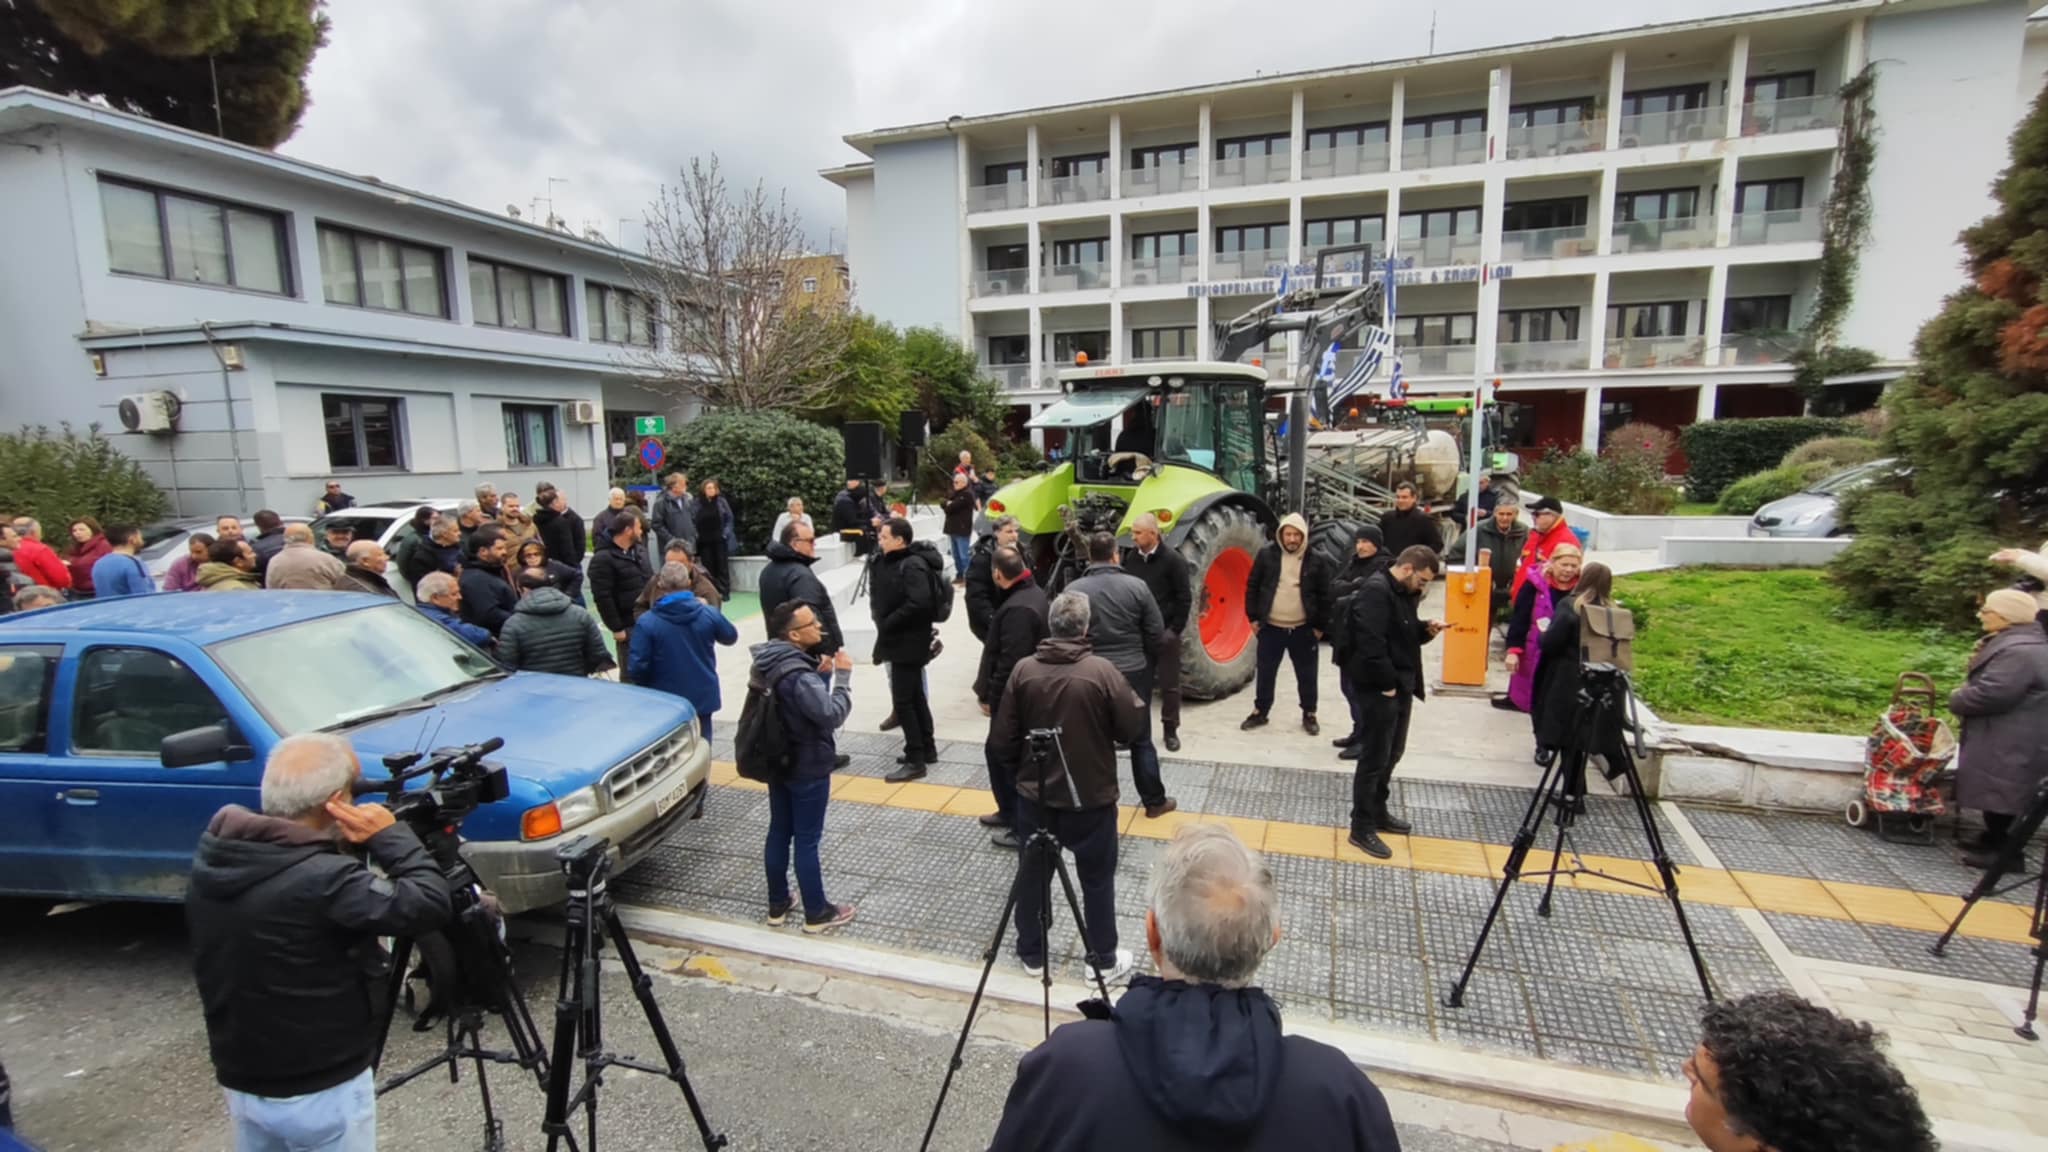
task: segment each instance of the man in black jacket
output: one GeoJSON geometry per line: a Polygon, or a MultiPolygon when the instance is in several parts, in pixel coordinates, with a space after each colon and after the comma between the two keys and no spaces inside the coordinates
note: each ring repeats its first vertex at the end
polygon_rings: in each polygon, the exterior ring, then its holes
{"type": "Polygon", "coordinates": [[[1163,629],[1155,667],[1159,693],[1163,739],[1169,753],[1181,750],[1177,733],[1181,712],[1181,639],[1193,605],[1188,565],[1177,549],[1165,545],[1156,516],[1148,512],[1135,517],[1132,527],[1133,547],[1123,554],[1123,567],[1144,582],[1160,607],[1163,629]]]}
{"type": "Polygon", "coordinates": [[[1016,517],[1004,514],[992,522],[990,534],[983,537],[974,545],[966,575],[965,598],[970,630],[978,641],[986,641],[990,623],[999,599],[998,591],[992,575],[992,557],[996,547],[1017,547],[1019,530],[1016,517]]]}
{"type": "Polygon", "coordinates": [[[555,586],[546,570],[537,568],[523,570],[518,577],[524,595],[498,635],[496,654],[502,664],[513,670],[586,677],[615,665],[596,620],[555,586]]]}
{"type": "Polygon", "coordinates": [[[1444,546],[1439,520],[1418,504],[1418,490],[1414,484],[1405,481],[1395,486],[1395,508],[1380,517],[1379,526],[1384,536],[1387,552],[1397,557],[1408,548],[1418,545],[1426,546],[1440,554],[1444,546]]]}
{"type": "Polygon", "coordinates": [[[1410,824],[1392,814],[1388,807],[1391,775],[1403,755],[1414,701],[1424,698],[1421,646],[1439,635],[1447,625],[1441,620],[1419,621],[1417,607],[1424,592],[1442,564],[1434,550],[1416,545],[1397,555],[1391,567],[1369,579],[1354,598],[1348,624],[1351,647],[1349,675],[1362,700],[1362,746],[1355,771],[1349,842],[1373,857],[1385,859],[1393,854],[1378,832],[1407,833],[1410,824]]]}
{"type": "Polygon", "coordinates": [[[600,540],[590,560],[587,580],[593,603],[604,626],[612,633],[617,653],[623,656],[629,650],[636,603],[648,580],[647,565],[641,554],[640,542],[644,533],[644,522],[636,510],[629,509],[618,513],[612,520],[613,535],[600,540]]]}
{"type": "Polygon", "coordinates": [[[1184,826],[1155,865],[1156,889],[1145,918],[1145,939],[1159,975],[1136,977],[1113,1011],[1086,1011],[1086,1019],[1064,1025],[1022,1058],[992,1145],[992,1152],[1184,1152],[1228,1148],[1251,1152],[1397,1152],[1400,1143],[1384,1096],[1342,1052],[1304,1037],[1283,1035],[1279,1007],[1253,983],[1263,958],[1281,935],[1280,899],[1265,863],[1222,824],[1184,826]]]}
{"type": "Polygon", "coordinates": [[[440,927],[451,914],[449,883],[414,834],[379,804],[353,804],[350,790],[361,769],[347,739],[325,732],[288,736],[273,749],[262,776],[262,814],[231,804],[216,812],[196,850],[186,904],[193,964],[217,1080],[225,1091],[238,1149],[299,1147],[308,1132],[333,1133],[332,1148],[375,1148],[376,1098],[370,1063],[387,962],[379,936],[416,937],[440,927]],[[360,847],[383,872],[376,876],[349,847],[360,847]]]}
{"type": "Polygon", "coordinates": [[[657,548],[665,550],[670,542],[680,539],[693,557],[698,551],[698,531],[695,523],[696,507],[688,488],[688,475],[681,472],[668,474],[664,491],[657,495],[649,511],[657,548]]]}
{"type": "Polygon", "coordinates": [[[1300,513],[1291,513],[1281,520],[1275,539],[1256,555],[1247,583],[1246,609],[1257,638],[1254,711],[1240,724],[1241,731],[1264,727],[1274,701],[1279,664],[1284,656],[1293,665],[1303,717],[1303,730],[1312,736],[1319,733],[1316,654],[1327,616],[1330,574],[1325,559],[1307,547],[1308,525],[1300,513]]]}
{"type": "Polygon", "coordinates": [[[936,597],[944,575],[944,560],[929,543],[914,543],[910,522],[900,517],[883,521],[878,538],[882,552],[871,575],[870,600],[872,617],[878,627],[873,661],[888,664],[892,706],[904,734],[904,755],[898,758],[899,767],[884,778],[890,783],[900,783],[925,777],[927,766],[936,762],[936,737],[923,675],[931,657],[936,597]]]}
{"type": "Polygon", "coordinates": [[[759,604],[764,619],[771,617],[779,606],[793,600],[808,603],[816,614],[823,636],[814,653],[819,656],[834,656],[843,646],[844,640],[831,597],[811,567],[816,562],[815,533],[811,526],[793,519],[784,526],[781,539],[770,544],[766,553],[769,562],[763,569],[758,582],[759,604]]]}
{"type": "Polygon", "coordinates": [[[1145,731],[1130,745],[1133,776],[1147,818],[1157,818],[1177,809],[1177,803],[1166,794],[1151,733],[1151,695],[1163,626],[1160,608],[1143,581],[1121,568],[1115,537],[1105,531],[1097,531],[1087,541],[1090,564],[1083,575],[1070,583],[1069,589],[1087,596],[1091,605],[1090,638],[1094,651],[1119,669],[1145,707],[1145,731]]]}
{"type": "Polygon", "coordinates": [[[835,495],[831,512],[831,529],[841,537],[854,542],[856,556],[865,557],[873,551],[873,530],[869,520],[867,500],[862,481],[849,478],[844,489],[835,495]]]}
{"type": "Polygon", "coordinates": [[[549,558],[580,568],[587,553],[586,529],[582,517],[570,509],[566,496],[556,488],[536,493],[537,510],[532,515],[538,535],[546,547],[549,558]]]}
{"type": "Polygon", "coordinates": [[[502,528],[493,523],[481,526],[471,537],[475,550],[473,559],[463,565],[458,584],[462,594],[462,617],[466,622],[480,626],[496,637],[518,606],[519,597],[507,574],[510,546],[508,537],[502,528]]]}
{"type": "Polygon", "coordinates": [[[1357,760],[1363,740],[1363,701],[1350,677],[1347,665],[1351,656],[1350,614],[1353,600],[1368,579],[1391,565],[1392,557],[1385,551],[1383,534],[1375,524],[1361,524],[1354,532],[1354,553],[1332,580],[1327,636],[1331,643],[1333,660],[1339,671],[1340,688],[1349,706],[1350,730],[1332,744],[1340,749],[1339,759],[1357,760]]]}
{"type": "MultiPolygon", "coordinates": [[[[990,717],[1002,703],[1011,672],[1019,661],[1036,653],[1039,642],[1047,637],[1049,601],[1014,546],[996,548],[991,561],[994,582],[1002,593],[1002,604],[996,611],[984,643],[980,664],[973,688],[983,714],[990,717]]],[[[1008,751],[995,745],[993,718],[984,754],[998,811],[978,818],[983,825],[994,829],[991,840],[999,847],[1015,849],[1021,843],[1016,835],[1016,782],[1008,751]]]]}
{"type": "Polygon", "coordinates": [[[285,547],[284,522],[281,516],[273,510],[263,509],[252,515],[252,522],[259,532],[249,541],[257,559],[257,575],[260,584],[267,572],[268,564],[285,547]]]}

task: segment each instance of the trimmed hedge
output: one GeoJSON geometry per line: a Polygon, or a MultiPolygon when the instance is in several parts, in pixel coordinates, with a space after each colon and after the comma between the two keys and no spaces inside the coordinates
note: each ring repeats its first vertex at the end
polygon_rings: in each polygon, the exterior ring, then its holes
{"type": "Polygon", "coordinates": [[[665,438],[669,462],[662,472],[684,470],[699,489],[705,480],[718,479],[723,494],[732,506],[743,553],[754,554],[764,549],[774,522],[792,496],[801,497],[815,525],[828,525],[832,501],[845,482],[844,445],[838,432],[777,411],[725,411],[701,416],[665,438]]]}
{"type": "Polygon", "coordinates": [[[1717,502],[1723,490],[1740,478],[1776,468],[1791,450],[1808,441],[1826,436],[1852,436],[1859,428],[1854,420],[1811,417],[1781,417],[1708,421],[1691,424],[1682,432],[1682,444],[1690,466],[1686,477],[1687,499],[1696,502],[1717,502]]]}

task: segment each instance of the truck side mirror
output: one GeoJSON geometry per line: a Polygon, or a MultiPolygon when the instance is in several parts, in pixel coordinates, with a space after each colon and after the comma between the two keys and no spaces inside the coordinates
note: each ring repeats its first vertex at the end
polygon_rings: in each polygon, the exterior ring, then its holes
{"type": "Polygon", "coordinates": [[[254,749],[238,739],[229,722],[225,721],[172,734],[163,738],[160,745],[160,763],[166,768],[180,768],[220,762],[250,761],[255,758],[254,749]]]}

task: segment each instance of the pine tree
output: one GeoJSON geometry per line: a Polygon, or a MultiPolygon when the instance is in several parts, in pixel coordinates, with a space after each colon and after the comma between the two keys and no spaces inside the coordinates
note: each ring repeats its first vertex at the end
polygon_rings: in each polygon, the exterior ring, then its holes
{"type": "Polygon", "coordinates": [[[1993,185],[1998,210],[1961,236],[1971,281],[1951,296],[1915,338],[1916,367],[1890,390],[1884,404],[1891,418],[1885,443],[1905,468],[1900,480],[1851,499],[1848,514],[1857,541],[1835,562],[1835,576],[1853,600],[1903,619],[1965,625],[1981,592],[2013,579],[2011,573],[1988,564],[1988,555],[2001,546],[2037,547],[2048,534],[2048,88],[2011,137],[2011,164],[1993,185]]]}

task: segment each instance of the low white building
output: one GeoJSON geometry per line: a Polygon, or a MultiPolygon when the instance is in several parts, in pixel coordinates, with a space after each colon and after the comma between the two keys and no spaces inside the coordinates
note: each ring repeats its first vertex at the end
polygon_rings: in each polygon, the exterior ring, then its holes
{"type": "MultiPolygon", "coordinates": [[[[1213,347],[1212,327],[1271,296],[1283,269],[1302,276],[1323,247],[1367,242],[1399,264],[1397,336],[1417,392],[1470,390],[1476,378],[1500,379],[1503,398],[1528,404],[1516,446],[1596,445],[1603,430],[1634,418],[1676,429],[1695,420],[1799,412],[1785,357],[1800,345],[1822,263],[1823,211],[1842,169],[1841,90],[1869,65],[1877,152],[1868,180],[1871,228],[1840,339],[1876,352],[1883,368],[1851,386],[1866,403],[1910,356],[1912,336],[1961,280],[1956,234],[1990,210],[1989,183],[2006,164],[2008,135],[2043,83],[2048,37],[2021,0],[1849,0],[881,129],[845,138],[869,159],[822,173],[846,191],[849,263],[863,306],[895,324],[937,324],[966,338],[1005,386],[1018,421],[1056,399],[1054,373],[1084,351],[1096,364],[1202,357],[1213,347]]],[[[1297,351],[1278,341],[1259,354],[1273,375],[1287,375],[1297,351]]]]}
{"type": "Polygon", "coordinates": [[[362,501],[465,495],[480,481],[528,494],[543,479],[559,485],[578,509],[595,510],[608,486],[613,451],[630,448],[635,415],[688,416],[673,399],[644,390],[648,352],[664,326],[633,291],[635,254],[441,199],[39,91],[0,91],[0,420],[8,426],[97,424],[165,488],[179,513],[309,512],[329,477],[362,501]]]}

